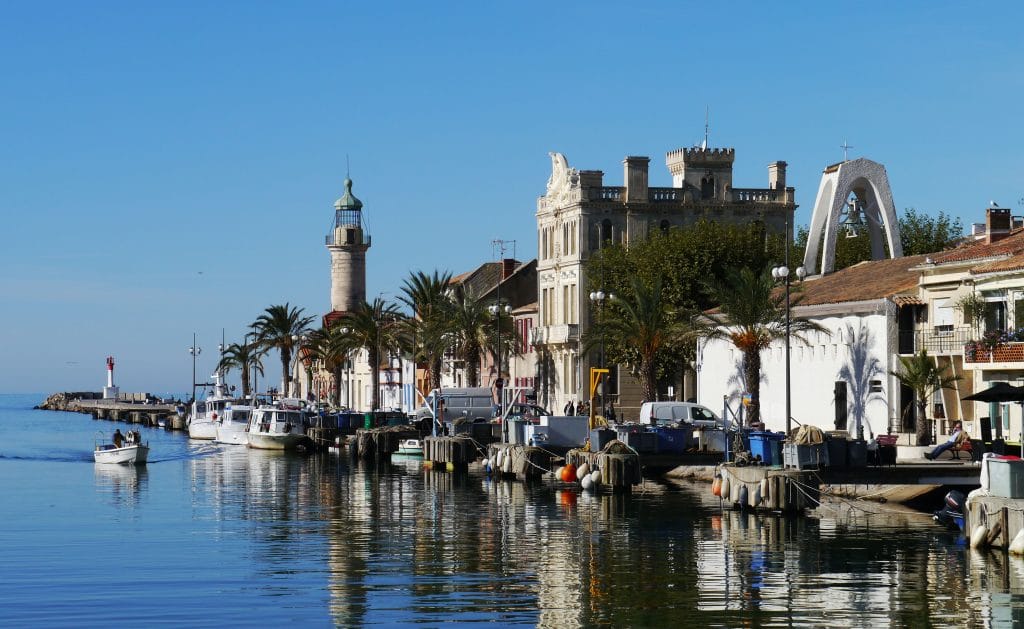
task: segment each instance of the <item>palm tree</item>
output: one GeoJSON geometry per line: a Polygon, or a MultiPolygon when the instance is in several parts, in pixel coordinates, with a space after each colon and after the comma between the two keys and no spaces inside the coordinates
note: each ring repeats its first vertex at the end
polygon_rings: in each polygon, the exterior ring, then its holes
{"type": "Polygon", "coordinates": [[[431,276],[419,270],[405,280],[402,288],[403,294],[400,299],[412,312],[414,316],[407,319],[407,334],[412,341],[411,353],[415,362],[420,361],[426,363],[432,389],[440,388],[443,356],[450,343],[451,334],[454,330],[450,317],[452,302],[449,296],[451,273],[446,271],[440,274],[435,270],[431,276]]]}
{"type": "MultiPolygon", "coordinates": [[[[704,314],[712,323],[698,330],[698,336],[708,339],[723,339],[728,341],[742,354],[746,393],[751,397],[747,409],[748,424],[760,421],[759,397],[761,377],[761,351],[770,346],[773,341],[786,338],[786,313],[785,294],[777,289],[768,269],[758,271],[748,268],[726,270],[722,281],[706,281],[703,286],[713,302],[719,304],[716,310],[704,314]]],[[[816,323],[790,316],[791,337],[803,340],[802,333],[813,330],[827,331],[816,323]]],[[[798,298],[791,301],[794,306],[798,302],[798,298]]]]}
{"type": "Polygon", "coordinates": [[[333,401],[336,406],[342,406],[342,371],[352,350],[347,335],[347,329],[335,324],[334,326],[320,328],[309,334],[307,345],[310,353],[309,358],[314,361],[319,361],[323,368],[330,373],[335,385],[335,397],[333,401]]]}
{"type": "Polygon", "coordinates": [[[615,297],[610,301],[601,320],[596,323],[587,334],[584,341],[587,350],[603,340],[610,354],[618,356],[622,363],[627,365],[640,381],[644,401],[655,401],[657,396],[658,368],[668,353],[675,353],[690,330],[685,317],[668,302],[663,292],[661,278],[657,277],[649,286],[637,278],[633,278],[629,297],[615,297]]]}
{"type": "Polygon", "coordinates": [[[455,350],[464,363],[467,385],[471,387],[479,387],[479,364],[483,348],[488,346],[492,316],[483,300],[478,297],[462,285],[453,290],[452,308],[449,316],[452,325],[455,350]]]}
{"type": "Polygon", "coordinates": [[[292,307],[286,302],[284,305],[273,305],[265,309],[264,313],[259,316],[253,324],[257,333],[258,342],[266,349],[275,348],[279,350],[282,368],[282,377],[281,396],[288,396],[291,378],[290,369],[292,353],[297,343],[297,338],[308,330],[308,326],[315,317],[309,316],[303,316],[303,308],[292,307]]]}
{"type": "Polygon", "coordinates": [[[221,359],[217,366],[217,370],[227,373],[232,369],[239,369],[242,388],[243,398],[250,398],[250,375],[254,369],[259,375],[263,375],[262,357],[265,350],[257,344],[246,344],[231,343],[223,351],[221,359]]]}
{"type": "Polygon", "coordinates": [[[911,357],[900,357],[900,370],[891,372],[901,383],[914,391],[917,412],[916,417],[915,433],[918,446],[931,445],[929,425],[927,418],[927,401],[936,392],[943,389],[952,389],[960,377],[947,374],[948,364],[940,368],[934,358],[928,356],[927,351],[923,348],[919,353],[911,357]]]}
{"type": "Polygon", "coordinates": [[[342,347],[367,349],[372,377],[372,410],[377,410],[379,406],[379,378],[380,360],[382,355],[399,350],[402,341],[401,330],[404,318],[395,304],[389,303],[377,296],[372,303],[362,302],[351,311],[344,314],[335,324],[338,328],[346,330],[343,334],[345,340],[340,343],[342,347]]]}

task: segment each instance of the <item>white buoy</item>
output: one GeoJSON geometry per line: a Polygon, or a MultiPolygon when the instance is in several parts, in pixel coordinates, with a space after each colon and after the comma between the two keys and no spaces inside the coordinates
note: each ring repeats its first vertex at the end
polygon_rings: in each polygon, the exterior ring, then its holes
{"type": "Polygon", "coordinates": [[[761,486],[759,484],[751,494],[749,503],[751,507],[756,507],[760,505],[762,500],[761,486]]]}
{"type": "Polygon", "coordinates": [[[586,463],[582,463],[577,469],[577,478],[581,479],[585,477],[589,472],[589,467],[586,463]]]}
{"type": "Polygon", "coordinates": [[[590,478],[596,488],[601,482],[601,474],[600,470],[595,470],[590,473],[590,478]]]}
{"type": "Polygon", "coordinates": [[[731,484],[728,475],[723,475],[720,488],[721,492],[721,496],[727,501],[733,501],[731,493],[730,494],[731,484]]]}
{"type": "Polygon", "coordinates": [[[972,532],[970,540],[970,548],[982,548],[986,545],[987,541],[988,530],[986,526],[980,523],[972,532]]]}
{"type": "Polygon", "coordinates": [[[565,466],[559,466],[555,471],[555,476],[556,480],[561,480],[564,467],[565,466]]]}
{"type": "Polygon", "coordinates": [[[486,470],[490,464],[490,459],[486,458],[482,461],[482,465],[486,470]]]}
{"type": "Polygon", "coordinates": [[[506,456],[503,462],[503,471],[506,473],[512,473],[512,456],[506,456]]]}
{"type": "Polygon", "coordinates": [[[594,484],[590,476],[583,476],[581,481],[581,485],[584,490],[591,490],[594,488],[594,484]]]}
{"type": "Polygon", "coordinates": [[[770,484],[768,481],[767,476],[760,481],[760,497],[762,502],[769,500],[769,488],[770,484]]]}
{"type": "Polygon", "coordinates": [[[1015,536],[1008,549],[1008,553],[1015,555],[1024,555],[1024,529],[1021,529],[1016,536],[1015,536]]]}

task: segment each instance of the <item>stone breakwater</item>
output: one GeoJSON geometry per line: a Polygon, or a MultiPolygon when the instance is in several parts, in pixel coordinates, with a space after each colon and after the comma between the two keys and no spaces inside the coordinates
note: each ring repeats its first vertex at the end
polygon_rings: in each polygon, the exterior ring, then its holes
{"type": "Polygon", "coordinates": [[[62,411],[83,412],[81,401],[87,401],[98,400],[102,399],[102,394],[97,392],[60,392],[49,395],[44,402],[34,408],[41,410],[62,411]]]}

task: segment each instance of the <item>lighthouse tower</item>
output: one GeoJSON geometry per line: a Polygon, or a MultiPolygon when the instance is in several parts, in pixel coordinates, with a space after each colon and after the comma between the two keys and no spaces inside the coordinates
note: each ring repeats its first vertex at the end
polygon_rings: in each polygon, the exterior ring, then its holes
{"type": "Polygon", "coordinates": [[[103,390],[103,399],[117,399],[119,393],[119,389],[113,383],[114,359],[112,356],[108,356],[106,360],[107,370],[107,383],[103,390]]]}
{"type": "Polygon", "coordinates": [[[331,307],[334,312],[351,312],[356,305],[366,300],[366,273],[365,254],[371,243],[370,237],[365,234],[362,218],[362,202],[352,194],[352,179],[346,178],[344,195],[335,202],[335,218],[332,231],[326,235],[326,245],[331,255],[331,307]]]}

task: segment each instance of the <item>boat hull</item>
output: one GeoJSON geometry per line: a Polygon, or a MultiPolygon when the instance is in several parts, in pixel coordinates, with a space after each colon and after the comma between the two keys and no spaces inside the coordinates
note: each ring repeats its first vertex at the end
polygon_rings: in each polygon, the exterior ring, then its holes
{"type": "Polygon", "coordinates": [[[193,421],[189,423],[189,438],[199,440],[212,440],[216,439],[218,422],[210,421],[193,421]]]}
{"type": "Polygon", "coordinates": [[[296,449],[305,442],[306,438],[304,435],[291,433],[258,433],[248,432],[248,446],[255,449],[274,450],[287,450],[296,449]]]}
{"type": "Polygon", "coordinates": [[[98,464],[143,465],[147,463],[149,448],[147,445],[139,444],[117,448],[111,445],[99,446],[94,451],[94,461],[98,464]]]}
{"type": "Polygon", "coordinates": [[[217,429],[215,441],[218,443],[234,445],[248,445],[248,435],[245,425],[237,428],[231,427],[227,425],[222,425],[217,429]]]}

